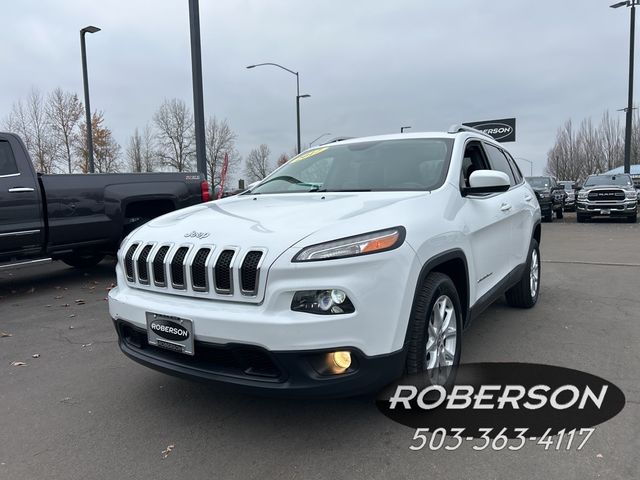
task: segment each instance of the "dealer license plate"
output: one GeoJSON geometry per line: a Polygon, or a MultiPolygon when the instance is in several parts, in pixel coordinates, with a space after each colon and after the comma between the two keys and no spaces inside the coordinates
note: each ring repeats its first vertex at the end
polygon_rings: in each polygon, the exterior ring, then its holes
{"type": "Polygon", "coordinates": [[[610,215],[611,212],[610,209],[601,209],[600,212],[601,215],[610,215]]]}
{"type": "Polygon", "coordinates": [[[194,355],[193,324],[191,320],[159,314],[146,312],[147,328],[147,335],[149,344],[169,350],[189,355],[194,355]]]}

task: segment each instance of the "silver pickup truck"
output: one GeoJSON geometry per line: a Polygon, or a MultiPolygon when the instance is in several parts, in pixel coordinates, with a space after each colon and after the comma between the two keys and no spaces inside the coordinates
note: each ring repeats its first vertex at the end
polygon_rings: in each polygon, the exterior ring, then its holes
{"type": "Polygon", "coordinates": [[[604,174],[600,175],[590,175],[578,193],[576,201],[577,222],[586,222],[597,216],[625,218],[629,223],[637,223],[637,192],[629,174],[604,174]]]}

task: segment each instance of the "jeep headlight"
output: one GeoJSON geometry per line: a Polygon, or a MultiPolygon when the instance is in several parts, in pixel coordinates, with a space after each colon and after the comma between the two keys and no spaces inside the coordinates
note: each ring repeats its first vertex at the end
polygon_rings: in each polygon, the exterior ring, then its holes
{"type": "Polygon", "coordinates": [[[399,247],[403,243],[406,233],[404,227],[399,226],[388,229],[376,231],[364,234],[340,239],[310,246],[304,248],[293,258],[292,262],[299,262],[316,261],[345,258],[362,255],[377,253],[394,249],[399,247]]]}

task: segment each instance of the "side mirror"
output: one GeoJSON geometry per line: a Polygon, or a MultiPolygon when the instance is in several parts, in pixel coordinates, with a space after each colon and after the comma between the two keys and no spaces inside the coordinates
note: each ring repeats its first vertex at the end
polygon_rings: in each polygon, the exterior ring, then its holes
{"type": "Polygon", "coordinates": [[[469,178],[469,183],[470,187],[466,187],[462,189],[462,196],[496,193],[508,191],[510,187],[510,179],[505,173],[494,170],[477,170],[472,172],[469,178]]]}

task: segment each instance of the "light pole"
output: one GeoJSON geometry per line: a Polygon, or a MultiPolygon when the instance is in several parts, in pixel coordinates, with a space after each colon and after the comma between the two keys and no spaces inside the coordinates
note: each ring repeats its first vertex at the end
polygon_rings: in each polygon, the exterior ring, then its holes
{"type": "Polygon", "coordinates": [[[299,73],[285,67],[281,65],[274,63],[268,62],[248,66],[245,68],[250,69],[262,66],[274,66],[284,70],[296,76],[296,114],[297,136],[297,153],[299,154],[301,151],[301,144],[300,121],[300,98],[308,98],[311,96],[307,94],[300,95],[299,80],[299,73]]]}
{"type": "Polygon", "coordinates": [[[525,158],[519,157],[517,157],[516,160],[522,160],[529,163],[530,165],[530,176],[533,176],[533,162],[525,158]]]}
{"type": "Polygon", "coordinates": [[[93,26],[87,26],[80,30],[82,64],[83,72],[83,81],[85,102],[86,124],[86,129],[88,153],[88,163],[89,173],[94,173],[95,168],[94,164],[93,151],[92,128],[91,113],[89,94],[88,78],[86,52],[85,41],[85,33],[95,33],[101,30],[100,28],[93,26]]]}
{"type": "Polygon", "coordinates": [[[635,23],[635,6],[640,3],[640,0],[626,0],[609,6],[612,8],[617,8],[625,6],[631,7],[630,14],[630,36],[629,59],[629,72],[628,95],[628,104],[626,110],[625,141],[624,168],[624,173],[630,173],[631,147],[632,122],[633,108],[633,84],[634,62],[635,23]]]}
{"type": "Polygon", "coordinates": [[[401,129],[401,133],[405,133],[404,132],[405,129],[409,129],[413,127],[410,126],[402,126],[401,129]]]}
{"type": "Polygon", "coordinates": [[[207,172],[205,142],[205,128],[203,98],[203,89],[201,51],[199,9],[199,0],[189,0],[190,35],[191,47],[192,71],[192,81],[194,108],[194,128],[196,147],[197,172],[204,174],[205,181],[207,177],[207,172]]]}
{"type": "Polygon", "coordinates": [[[309,147],[311,147],[315,142],[328,135],[331,135],[331,133],[324,133],[309,143],[309,147]]]}

